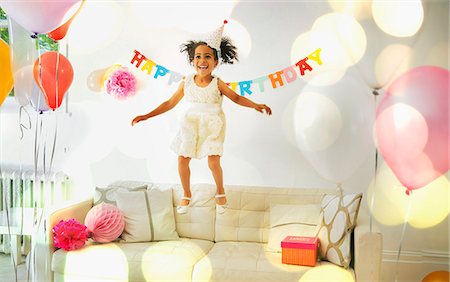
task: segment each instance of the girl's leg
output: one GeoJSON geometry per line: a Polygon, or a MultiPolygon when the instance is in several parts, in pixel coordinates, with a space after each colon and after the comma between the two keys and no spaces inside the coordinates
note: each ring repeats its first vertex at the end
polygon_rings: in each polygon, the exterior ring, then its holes
{"type": "MultiPolygon", "coordinates": [[[[191,197],[190,184],[190,170],[189,165],[191,158],[180,156],[178,158],[178,170],[181,182],[184,192],[184,197],[191,197]]],[[[183,199],[180,204],[180,206],[185,206],[189,205],[189,200],[183,199]]]]}
{"type": "MultiPolygon", "coordinates": [[[[224,188],[223,185],[223,172],[220,163],[220,156],[216,155],[212,155],[208,156],[208,165],[211,171],[216,184],[216,188],[217,190],[216,194],[218,195],[225,194],[224,188]]],[[[216,198],[216,200],[217,205],[222,205],[226,204],[226,198],[224,197],[220,197],[216,198]]]]}

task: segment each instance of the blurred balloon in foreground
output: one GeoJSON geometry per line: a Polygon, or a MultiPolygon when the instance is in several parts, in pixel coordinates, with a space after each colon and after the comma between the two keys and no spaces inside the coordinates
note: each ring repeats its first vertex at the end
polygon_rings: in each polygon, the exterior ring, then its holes
{"type": "Polygon", "coordinates": [[[422,282],[446,282],[450,281],[450,272],[442,270],[440,271],[435,271],[428,274],[423,278],[422,282]]]}
{"type": "Polygon", "coordinates": [[[375,178],[371,183],[368,189],[367,203],[370,211],[376,220],[384,225],[390,226],[403,224],[407,220],[412,227],[419,228],[429,228],[438,224],[445,220],[450,212],[449,200],[450,194],[450,183],[446,177],[442,176],[433,181],[423,188],[416,191],[409,196],[405,195],[403,186],[384,162],[380,167],[376,176],[376,187],[375,184],[375,178]],[[407,216],[408,208],[410,208],[410,212],[407,216]]]}
{"type": "Polygon", "coordinates": [[[10,49],[8,44],[0,38],[0,71],[2,74],[0,77],[0,106],[11,91],[13,86],[13,77],[11,69],[10,56],[10,49]]]}
{"type": "Polygon", "coordinates": [[[321,281],[334,282],[332,281],[341,282],[354,282],[355,280],[350,272],[346,270],[341,267],[333,265],[321,265],[311,268],[310,270],[306,271],[304,275],[300,278],[299,282],[312,282],[321,281]]]}
{"type": "Polygon", "coordinates": [[[0,5],[7,15],[12,18],[23,27],[31,33],[43,34],[55,29],[62,24],[66,15],[72,6],[81,0],[48,1],[48,0],[18,1],[8,1],[4,0],[0,1],[0,5]]]}
{"type": "Polygon", "coordinates": [[[377,109],[376,130],[377,143],[382,156],[399,180],[406,187],[408,195],[411,190],[421,188],[448,171],[450,162],[449,157],[449,96],[450,72],[443,68],[431,66],[423,66],[411,70],[403,74],[392,83],[387,90],[377,109]]]}
{"type": "Polygon", "coordinates": [[[347,76],[333,85],[318,87],[314,80],[322,78],[320,74],[311,80],[302,91],[296,103],[294,118],[294,125],[297,143],[299,148],[305,157],[319,174],[325,179],[337,184],[341,183],[354,174],[373,149],[372,131],[373,117],[373,103],[370,96],[366,95],[367,89],[363,82],[347,76]]]}

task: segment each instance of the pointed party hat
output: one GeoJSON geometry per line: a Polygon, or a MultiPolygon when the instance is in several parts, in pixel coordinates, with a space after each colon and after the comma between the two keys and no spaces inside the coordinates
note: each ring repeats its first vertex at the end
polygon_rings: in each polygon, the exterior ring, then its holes
{"type": "Polygon", "coordinates": [[[220,47],[222,39],[223,29],[224,31],[224,25],[227,24],[227,20],[224,20],[223,24],[217,29],[208,35],[205,41],[209,47],[214,48],[216,51],[220,51],[220,47]]]}

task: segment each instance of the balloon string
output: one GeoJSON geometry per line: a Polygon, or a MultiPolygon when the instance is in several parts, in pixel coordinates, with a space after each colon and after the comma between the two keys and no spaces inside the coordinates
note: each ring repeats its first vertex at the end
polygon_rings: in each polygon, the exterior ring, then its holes
{"type": "MultiPolygon", "coordinates": [[[[8,198],[11,198],[4,195],[3,200],[3,206],[5,207],[6,219],[7,222],[8,236],[11,241],[11,227],[9,219],[10,219],[9,212],[9,207],[8,198]]],[[[18,281],[18,277],[17,268],[14,256],[12,255],[11,254],[12,261],[14,268],[15,278],[16,282],[18,281]]],[[[0,177],[2,178],[2,182],[0,183],[0,187],[3,192],[3,189],[6,189],[6,181],[4,177],[0,177]]],[[[2,145],[0,140],[0,176],[3,176],[3,173],[1,167],[2,145]]],[[[0,131],[1,129],[1,109],[0,111],[0,131]]]]}
{"type": "Polygon", "coordinates": [[[56,145],[57,136],[58,128],[58,116],[56,113],[55,118],[55,126],[53,142],[52,146],[52,150],[50,160],[50,162],[49,170],[50,172],[52,167],[54,156],[56,145]]]}
{"type": "Polygon", "coordinates": [[[412,199],[410,194],[409,199],[410,197],[407,210],[405,217],[405,220],[402,229],[402,231],[400,239],[399,247],[397,255],[396,265],[395,282],[398,282],[399,263],[401,252],[403,244],[404,237],[408,221],[409,221],[412,203],[412,199]]]}
{"type": "MultiPolygon", "coordinates": [[[[44,94],[46,98],[47,96],[47,95],[43,86],[42,77],[42,63],[41,54],[41,50],[39,42],[39,39],[36,37],[38,56],[38,61],[39,71],[38,82],[41,93],[44,94]]],[[[38,99],[38,108],[40,105],[40,96],[38,99]]]]}
{"type": "MultiPolygon", "coordinates": [[[[371,198],[369,214],[369,231],[372,232],[373,222],[373,218],[372,213],[374,204],[374,200],[376,193],[375,193],[377,185],[378,165],[378,148],[379,147],[375,146],[375,158],[374,177],[374,193],[372,193],[372,198],[371,198]]],[[[377,90],[378,89],[374,89],[372,93],[374,96],[374,107],[375,121],[376,119],[377,97],[379,94],[377,90]]]]}
{"type": "MultiPolygon", "coordinates": [[[[38,179],[38,172],[37,174],[38,169],[39,149],[39,144],[38,140],[41,140],[42,126],[42,122],[41,115],[38,114],[36,117],[35,135],[34,142],[34,177],[33,188],[40,189],[40,187],[37,187],[38,179]]],[[[35,277],[35,272],[34,270],[36,262],[35,251],[35,244],[37,243],[33,239],[30,252],[30,267],[28,268],[27,279],[28,282],[30,278],[30,272],[33,271],[32,276],[33,281],[35,277]]],[[[35,228],[37,221],[36,212],[37,214],[37,202],[36,193],[32,193],[34,194],[33,199],[33,227],[35,228]]],[[[40,54],[39,59],[40,61],[40,54]]]]}
{"type": "Polygon", "coordinates": [[[28,112],[24,106],[21,106],[19,112],[19,125],[21,133],[20,140],[22,140],[24,136],[24,129],[27,130],[31,129],[31,118],[28,112]],[[28,126],[24,125],[21,121],[22,121],[22,114],[23,110],[25,112],[27,116],[28,126]]]}

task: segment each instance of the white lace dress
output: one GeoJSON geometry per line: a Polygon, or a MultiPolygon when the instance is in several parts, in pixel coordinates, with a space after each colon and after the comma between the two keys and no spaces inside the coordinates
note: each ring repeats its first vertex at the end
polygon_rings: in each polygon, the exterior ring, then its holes
{"type": "Polygon", "coordinates": [[[222,102],[223,98],[218,87],[218,78],[214,77],[208,86],[204,87],[198,87],[194,81],[194,74],[185,78],[184,91],[184,98],[187,105],[187,109],[181,119],[181,125],[179,130],[171,145],[172,150],[180,156],[200,159],[206,156],[213,155],[217,155],[222,156],[226,125],[225,120],[225,116],[222,110],[222,102]]]}

